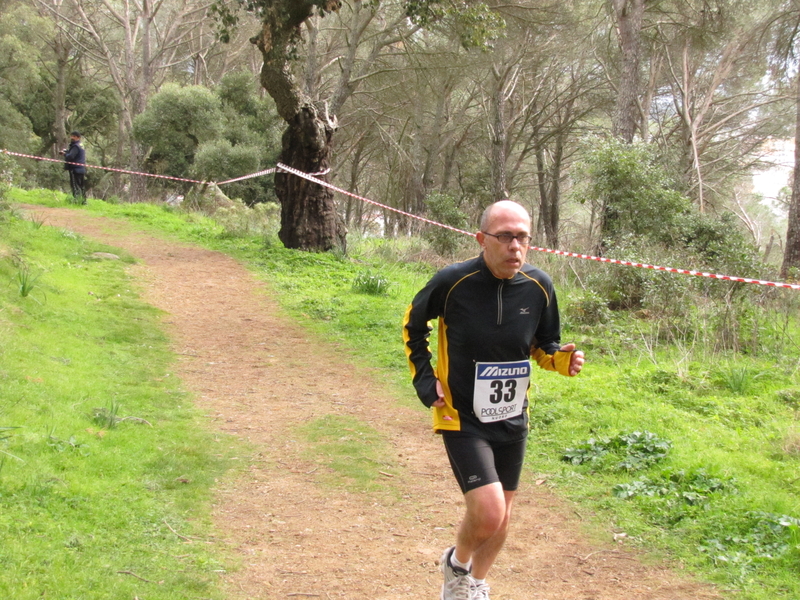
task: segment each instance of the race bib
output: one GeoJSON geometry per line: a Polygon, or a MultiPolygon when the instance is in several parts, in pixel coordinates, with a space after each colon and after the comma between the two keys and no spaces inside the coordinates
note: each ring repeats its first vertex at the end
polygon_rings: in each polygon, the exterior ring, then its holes
{"type": "Polygon", "coordinates": [[[530,379],[531,365],[527,359],[522,361],[490,363],[484,362],[476,363],[473,405],[474,413],[482,423],[488,423],[508,419],[521,414],[530,379]]]}

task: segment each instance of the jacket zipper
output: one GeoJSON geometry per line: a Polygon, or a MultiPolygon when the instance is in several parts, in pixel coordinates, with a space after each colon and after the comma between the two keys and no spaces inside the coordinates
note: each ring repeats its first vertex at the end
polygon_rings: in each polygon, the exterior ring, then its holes
{"type": "Polygon", "coordinates": [[[503,317],[503,310],[502,293],[504,284],[505,283],[501,281],[498,286],[497,299],[498,304],[497,309],[497,326],[502,325],[503,317]]]}

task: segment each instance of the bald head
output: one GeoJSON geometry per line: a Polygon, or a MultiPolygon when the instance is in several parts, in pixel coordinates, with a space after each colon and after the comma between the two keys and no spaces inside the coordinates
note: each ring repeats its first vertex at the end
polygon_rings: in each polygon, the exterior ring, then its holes
{"type": "Polygon", "coordinates": [[[515,201],[509,200],[500,200],[486,207],[482,214],[479,225],[480,231],[488,231],[493,217],[496,213],[501,212],[511,211],[519,215],[523,215],[530,226],[530,217],[524,207],[515,201]]]}

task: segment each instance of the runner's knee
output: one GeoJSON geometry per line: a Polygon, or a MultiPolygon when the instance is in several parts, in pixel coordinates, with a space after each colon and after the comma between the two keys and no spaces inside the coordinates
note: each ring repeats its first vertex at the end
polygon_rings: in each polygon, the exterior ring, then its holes
{"type": "Polygon", "coordinates": [[[508,514],[505,497],[499,483],[495,483],[472,490],[465,495],[469,516],[477,528],[488,537],[508,526],[508,514]]]}

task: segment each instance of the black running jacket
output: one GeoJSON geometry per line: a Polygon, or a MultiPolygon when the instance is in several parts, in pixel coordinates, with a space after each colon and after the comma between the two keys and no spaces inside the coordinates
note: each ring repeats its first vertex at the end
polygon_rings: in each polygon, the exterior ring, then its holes
{"type": "Polygon", "coordinates": [[[435,431],[459,431],[497,441],[515,441],[525,437],[528,427],[528,409],[527,390],[521,390],[522,413],[509,418],[488,423],[481,421],[475,413],[473,402],[476,380],[476,366],[480,363],[509,363],[513,361],[528,361],[532,356],[542,368],[568,374],[571,353],[560,352],[560,324],[555,292],[550,277],[542,271],[526,263],[512,279],[498,279],[493,275],[481,255],[473,259],[451,265],[439,271],[415,297],[405,313],[403,328],[403,338],[415,388],[420,399],[428,408],[437,400],[436,381],[440,381],[444,391],[445,407],[433,407],[433,426],[435,431]],[[438,344],[435,369],[428,343],[433,318],[438,320],[438,344]]]}

